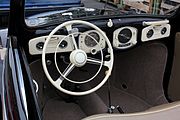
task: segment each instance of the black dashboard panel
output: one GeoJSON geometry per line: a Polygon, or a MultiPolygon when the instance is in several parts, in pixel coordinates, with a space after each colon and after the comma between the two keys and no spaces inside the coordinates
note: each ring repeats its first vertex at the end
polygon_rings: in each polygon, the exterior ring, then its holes
{"type": "MultiPolygon", "coordinates": [[[[124,44],[128,46],[122,49],[117,48],[119,47],[114,47],[114,50],[121,51],[127,50],[140,45],[143,44],[142,39],[141,41],[142,34],[142,30],[147,26],[143,26],[143,22],[146,21],[146,22],[151,21],[149,22],[156,21],[164,20],[163,18],[159,18],[155,17],[154,18],[150,17],[139,17],[135,16],[137,17],[129,17],[123,18],[117,17],[113,19],[111,19],[113,23],[113,26],[109,28],[107,22],[108,24],[109,19],[95,20],[88,20],[88,22],[90,22],[94,24],[100,28],[101,28],[102,31],[104,31],[112,44],[113,46],[113,41],[114,31],[116,31],[118,29],[125,27],[131,27],[137,29],[136,41],[135,41],[133,45],[128,45],[131,43],[124,44]]],[[[42,36],[46,36],[58,25],[56,24],[52,25],[42,26],[41,27],[35,28],[31,28],[31,31],[27,31],[27,32],[31,32],[32,36],[29,36],[23,37],[27,39],[23,41],[29,41],[34,38],[42,36]]],[[[73,26],[79,29],[79,31],[84,32],[92,29],[88,27],[83,25],[78,25],[73,26]]],[[[67,34],[67,31],[64,29],[62,29],[58,31],[57,34],[61,35],[62,34],[67,34]]],[[[23,49],[30,49],[29,48],[29,46],[28,46],[23,49]]],[[[31,56],[28,52],[27,54],[28,54],[31,56]]],[[[119,46],[121,47],[120,43],[119,46]]],[[[124,46],[123,44],[122,46],[124,46]]],[[[26,50],[28,51],[30,50],[26,50]]]]}

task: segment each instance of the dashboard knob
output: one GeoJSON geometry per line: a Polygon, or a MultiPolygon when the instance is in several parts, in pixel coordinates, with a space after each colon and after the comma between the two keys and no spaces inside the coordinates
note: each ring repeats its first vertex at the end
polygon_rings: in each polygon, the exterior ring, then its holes
{"type": "Polygon", "coordinates": [[[111,19],[110,18],[107,24],[108,27],[112,27],[113,25],[113,23],[111,19]]]}

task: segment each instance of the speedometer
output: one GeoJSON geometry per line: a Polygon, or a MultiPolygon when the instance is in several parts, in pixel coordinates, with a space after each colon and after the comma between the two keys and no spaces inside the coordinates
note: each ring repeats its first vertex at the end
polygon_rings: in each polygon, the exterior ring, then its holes
{"type": "Polygon", "coordinates": [[[120,43],[124,43],[124,44],[128,42],[129,42],[132,37],[132,33],[130,29],[126,28],[122,30],[121,30],[118,35],[118,39],[120,43]]]}
{"type": "Polygon", "coordinates": [[[115,30],[113,34],[113,46],[118,49],[126,49],[131,47],[135,45],[136,45],[137,41],[137,32],[138,32],[136,28],[135,27],[125,26],[126,27],[122,27],[115,30]]]}
{"type": "Polygon", "coordinates": [[[87,36],[86,34],[85,41],[85,45],[89,47],[93,47],[97,45],[97,44],[100,40],[100,37],[98,33],[94,32],[90,32],[87,36]]]}
{"type": "Polygon", "coordinates": [[[90,30],[86,31],[80,34],[79,37],[79,49],[81,49],[87,53],[93,53],[91,52],[95,50],[96,52],[100,51],[100,50],[105,48],[106,45],[104,37],[96,30],[90,30]]]}

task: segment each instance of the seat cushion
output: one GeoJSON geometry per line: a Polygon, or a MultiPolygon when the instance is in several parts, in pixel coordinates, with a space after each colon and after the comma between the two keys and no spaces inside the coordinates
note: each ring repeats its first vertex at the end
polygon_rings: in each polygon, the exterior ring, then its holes
{"type": "Polygon", "coordinates": [[[180,120],[180,116],[178,115],[180,112],[180,102],[174,102],[176,103],[167,104],[158,106],[154,108],[152,108],[149,110],[144,112],[140,112],[131,114],[102,114],[90,116],[82,120],[180,120]]]}

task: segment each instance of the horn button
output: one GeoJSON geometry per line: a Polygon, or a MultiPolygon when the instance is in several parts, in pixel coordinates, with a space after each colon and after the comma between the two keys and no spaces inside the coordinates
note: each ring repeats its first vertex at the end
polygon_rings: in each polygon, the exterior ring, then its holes
{"type": "Polygon", "coordinates": [[[71,63],[75,64],[76,67],[81,67],[85,65],[87,60],[87,56],[86,53],[82,50],[76,50],[72,52],[71,51],[70,58],[71,63]]]}

